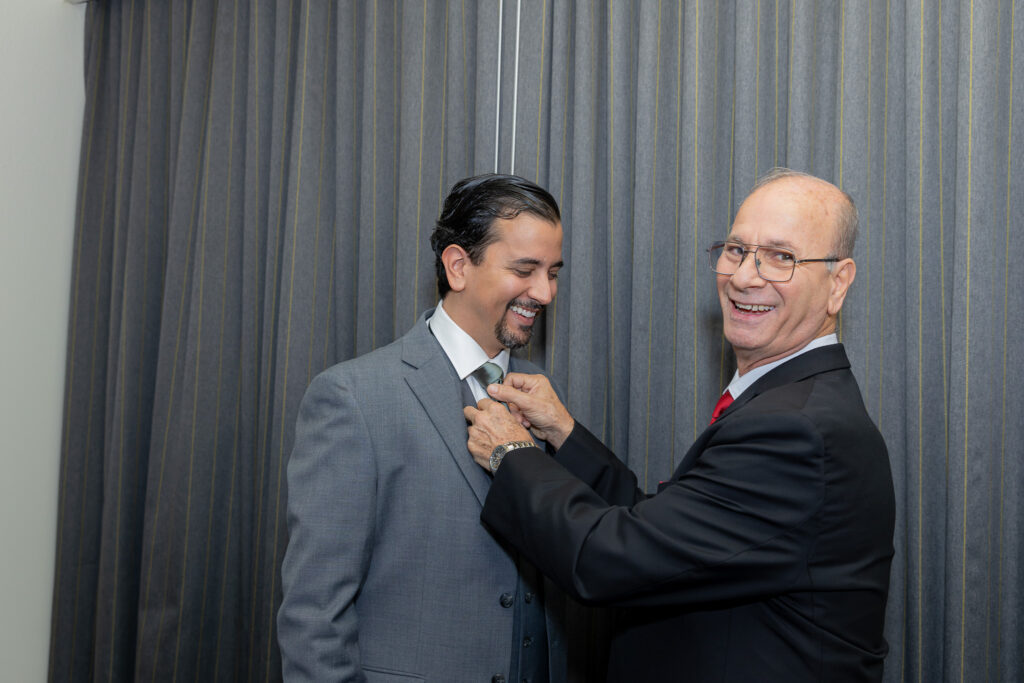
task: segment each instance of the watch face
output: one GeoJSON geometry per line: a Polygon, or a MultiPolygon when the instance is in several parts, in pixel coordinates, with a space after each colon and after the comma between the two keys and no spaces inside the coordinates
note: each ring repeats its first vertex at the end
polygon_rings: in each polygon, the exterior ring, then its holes
{"type": "Polygon", "coordinates": [[[490,468],[493,474],[497,470],[506,454],[517,449],[530,447],[534,445],[532,442],[522,441],[517,441],[498,445],[492,452],[489,461],[490,468]]]}

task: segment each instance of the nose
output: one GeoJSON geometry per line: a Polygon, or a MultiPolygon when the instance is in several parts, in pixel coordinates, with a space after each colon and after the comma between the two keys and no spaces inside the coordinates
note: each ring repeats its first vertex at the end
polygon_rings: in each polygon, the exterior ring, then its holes
{"type": "Polygon", "coordinates": [[[764,286],[767,282],[760,275],[756,266],[756,260],[757,254],[753,252],[747,252],[731,278],[732,284],[737,288],[741,289],[764,286]]]}
{"type": "Polygon", "coordinates": [[[550,279],[546,272],[538,272],[533,277],[527,293],[530,298],[545,306],[551,303],[557,291],[557,280],[550,279]]]}

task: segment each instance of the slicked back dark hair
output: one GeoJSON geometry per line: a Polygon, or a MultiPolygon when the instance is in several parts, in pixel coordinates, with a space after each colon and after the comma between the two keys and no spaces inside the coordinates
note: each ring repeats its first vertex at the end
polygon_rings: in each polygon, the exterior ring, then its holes
{"type": "Polygon", "coordinates": [[[441,255],[449,245],[458,245],[466,251],[473,264],[479,264],[487,247],[497,239],[493,226],[495,218],[512,219],[524,212],[553,223],[560,223],[560,213],[557,203],[550,193],[534,183],[518,176],[497,174],[483,174],[463,179],[455,184],[446,198],[430,240],[435,256],[435,265],[439,295],[443,299],[450,289],[441,255]]]}

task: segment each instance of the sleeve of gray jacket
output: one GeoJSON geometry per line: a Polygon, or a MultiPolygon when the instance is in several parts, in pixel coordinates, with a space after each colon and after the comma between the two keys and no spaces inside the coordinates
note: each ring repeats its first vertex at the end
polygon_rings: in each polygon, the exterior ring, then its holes
{"type": "Polygon", "coordinates": [[[374,528],[376,501],[376,471],[368,431],[356,397],[341,371],[335,368],[315,377],[302,400],[297,421],[295,446],[287,467],[288,502],[287,520],[290,537],[282,568],[283,601],[278,616],[278,634],[284,677],[286,681],[364,680],[360,665],[358,617],[354,601],[367,571],[374,528]]]}

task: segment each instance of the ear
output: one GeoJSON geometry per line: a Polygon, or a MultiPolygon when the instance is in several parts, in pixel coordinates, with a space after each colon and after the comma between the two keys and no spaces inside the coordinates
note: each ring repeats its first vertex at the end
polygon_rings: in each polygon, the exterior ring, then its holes
{"type": "Polygon", "coordinates": [[[444,266],[450,289],[455,292],[461,292],[466,286],[466,275],[465,270],[471,263],[468,252],[458,245],[452,244],[444,249],[441,255],[441,260],[444,266]]]}
{"type": "Polygon", "coordinates": [[[856,265],[852,258],[846,258],[834,264],[830,279],[830,288],[827,311],[830,316],[836,316],[841,309],[847,293],[855,278],[856,272],[856,265]]]}

